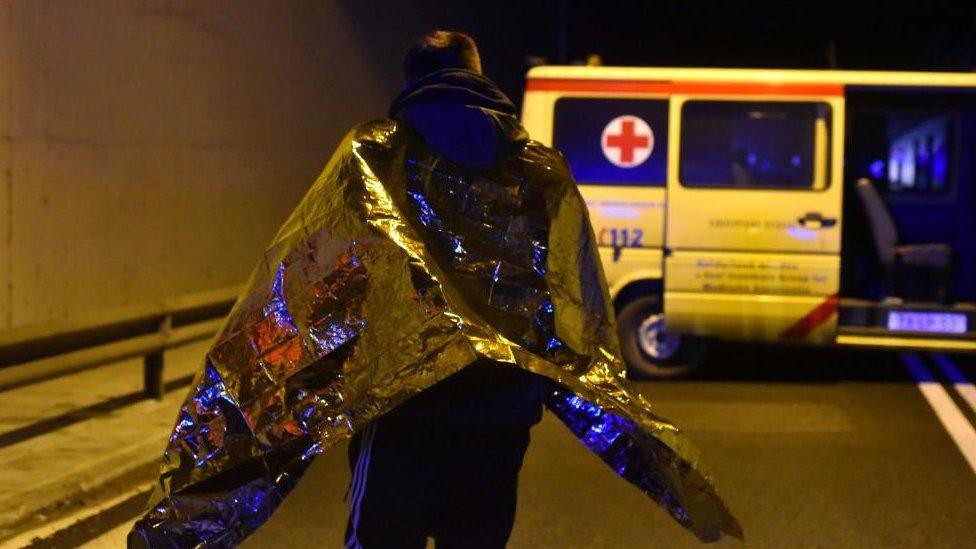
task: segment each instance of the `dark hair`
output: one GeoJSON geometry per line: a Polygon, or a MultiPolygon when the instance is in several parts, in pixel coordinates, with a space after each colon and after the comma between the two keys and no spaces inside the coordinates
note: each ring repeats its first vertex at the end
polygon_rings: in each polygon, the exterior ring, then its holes
{"type": "Polygon", "coordinates": [[[475,41],[468,35],[460,32],[437,30],[426,35],[412,44],[407,52],[403,62],[404,78],[409,83],[438,70],[450,68],[466,69],[481,74],[481,65],[479,53],[475,41]]]}

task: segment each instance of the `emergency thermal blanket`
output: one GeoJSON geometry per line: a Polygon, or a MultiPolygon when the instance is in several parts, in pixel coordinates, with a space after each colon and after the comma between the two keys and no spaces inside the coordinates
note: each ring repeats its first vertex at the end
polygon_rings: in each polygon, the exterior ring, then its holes
{"type": "Polygon", "coordinates": [[[262,524],[289,493],[312,460],[401,403],[482,357],[537,373],[554,381],[546,406],[617,473],[663,506],[676,520],[704,541],[718,538],[722,532],[741,537],[739,525],[716,494],[692,446],[675,426],[652,413],[650,403],[626,388],[612,310],[585,206],[559,153],[530,140],[493,170],[468,169],[443,159],[406,125],[383,119],[353,129],[268,248],[213,343],[181,409],[164,455],[159,480],[144,517],[135,524],[132,535],[154,546],[224,546],[236,544],[262,524]]]}

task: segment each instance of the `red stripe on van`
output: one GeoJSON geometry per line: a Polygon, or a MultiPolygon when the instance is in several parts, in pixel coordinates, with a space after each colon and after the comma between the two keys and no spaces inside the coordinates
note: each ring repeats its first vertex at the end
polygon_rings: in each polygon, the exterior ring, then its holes
{"type": "Polygon", "coordinates": [[[527,81],[527,91],[553,91],[599,93],[664,94],[717,95],[785,95],[808,96],[843,96],[845,87],[841,84],[767,83],[763,82],[683,82],[661,81],[616,80],[565,79],[532,78],[527,81]]]}
{"type": "Polygon", "coordinates": [[[813,309],[806,315],[798,320],[779,335],[779,340],[801,340],[805,338],[815,329],[830,319],[837,313],[838,309],[839,297],[835,294],[827,297],[823,302],[813,309]]]}

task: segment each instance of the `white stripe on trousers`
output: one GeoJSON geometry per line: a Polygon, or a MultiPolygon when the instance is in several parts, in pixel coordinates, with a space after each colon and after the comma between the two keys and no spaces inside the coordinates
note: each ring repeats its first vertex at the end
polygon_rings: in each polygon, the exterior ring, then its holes
{"type": "Polygon", "coordinates": [[[376,430],[376,423],[372,422],[363,432],[359,452],[351,481],[352,487],[352,497],[350,501],[350,512],[351,518],[350,535],[346,542],[346,549],[361,549],[362,545],[358,538],[358,533],[361,505],[365,490],[372,445],[376,430]]]}

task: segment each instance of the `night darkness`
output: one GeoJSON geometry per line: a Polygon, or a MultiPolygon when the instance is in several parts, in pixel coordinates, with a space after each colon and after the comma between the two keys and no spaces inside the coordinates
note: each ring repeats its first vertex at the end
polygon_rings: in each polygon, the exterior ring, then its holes
{"type": "Polygon", "coordinates": [[[593,52],[602,54],[607,65],[768,67],[799,68],[890,69],[924,69],[971,70],[974,66],[974,32],[976,28],[976,10],[970,2],[954,4],[922,1],[910,3],[685,1],[629,2],[613,0],[604,2],[569,1],[569,55],[577,57],[593,52]],[[836,53],[831,55],[831,42],[836,53]]]}
{"type": "Polygon", "coordinates": [[[605,65],[628,66],[744,67],[870,70],[930,70],[969,71],[976,68],[976,8],[971,4],[940,2],[887,3],[831,2],[753,2],[704,0],[639,2],[616,0],[593,2],[577,0],[554,0],[527,5],[523,2],[498,2],[498,11],[470,26],[461,23],[459,31],[467,29],[481,42],[487,70],[510,94],[520,96],[528,54],[542,57],[552,64],[580,62],[590,53],[600,54],[605,65]],[[524,30],[519,36],[491,31],[513,26],[524,30]],[[520,18],[516,26],[508,18],[520,18]]]}

